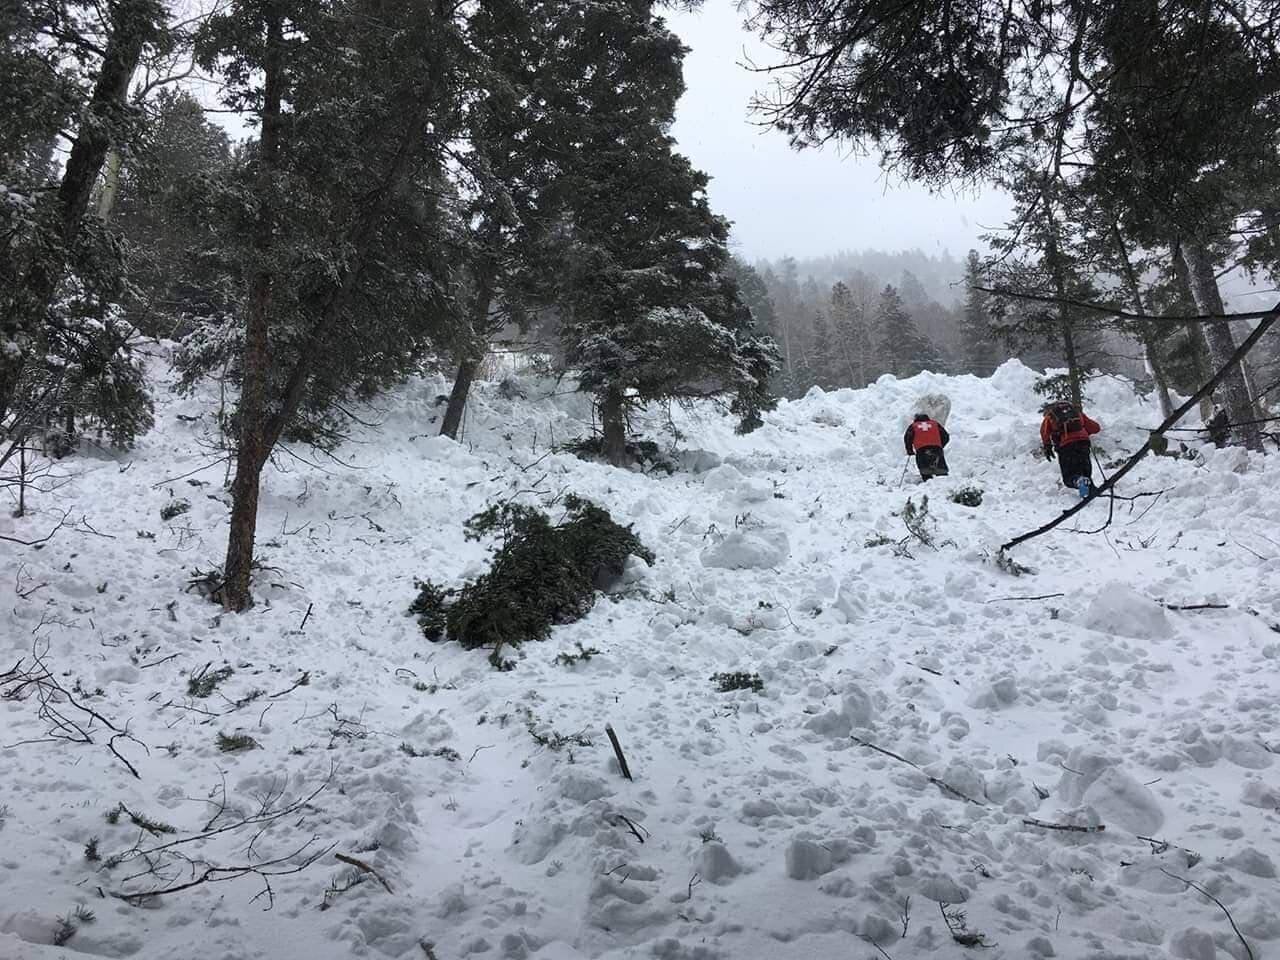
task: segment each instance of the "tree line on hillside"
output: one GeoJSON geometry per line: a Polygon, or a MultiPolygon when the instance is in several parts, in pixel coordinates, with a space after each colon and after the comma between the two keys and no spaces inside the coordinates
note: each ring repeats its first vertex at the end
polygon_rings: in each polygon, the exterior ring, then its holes
{"type": "Polygon", "coordinates": [[[214,377],[231,397],[221,421],[234,462],[229,541],[219,594],[230,611],[249,605],[260,477],[281,440],[335,447],[354,418],[353,405],[425,368],[447,365],[456,375],[442,431],[454,437],[477,365],[499,330],[539,330],[557,363],[597,400],[604,452],[617,464],[626,458],[627,413],[644,402],[706,396],[723,397],[745,431],[761,423],[777,358],[739,289],[727,247],[728,225],[707,203],[707,177],[677,151],[669,130],[682,86],[683,47],[652,0],[488,0],[464,5],[432,0],[238,0],[204,5],[152,0],[5,5],[0,93],[0,466],[11,472],[39,435],[58,430],[66,447],[87,430],[124,445],[151,426],[153,411],[138,347],[145,338],[177,338],[174,362],[186,387],[214,377]],[[256,134],[234,145],[209,118],[211,109],[239,114],[256,134]],[[192,77],[218,92],[216,107],[192,97],[192,77]]]}
{"type": "Polygon", "coordinates": [[[1239,267],[1272,287],[1280,277],[1280,37],[1280,0],[1175,0],[1171,3],[1083,0],[928,0],[893,5],[867,0],[756,0],[747,7],[749,26],[781,53],[774,84],[758,101],[757,108],[799,147],[834,142],[877,151],[889,170],[934,187],[986,182],[1010,193],[1016,209],[1008,228],[992,239],[992,254],[972,264],[969,305],[991,317],[991,327],[1009,342],[1032,337],[1055,342],[1069,371],[1063,383],[1047,386],[1081,402],[1088,341],[1115,330],[1137,345],[1165,412],[1172,412],[1169,388],[1207,383],[1216,371],[1224,373],[1213,395],[1233,441],[1260,450],[1270,415],[1264,401],[1275,396],[1276,310],[1227,314],[1219,275],[1239,267]],[[1242,333],[1262,325],[1253,357],[1237,356],[1242,333]]]}

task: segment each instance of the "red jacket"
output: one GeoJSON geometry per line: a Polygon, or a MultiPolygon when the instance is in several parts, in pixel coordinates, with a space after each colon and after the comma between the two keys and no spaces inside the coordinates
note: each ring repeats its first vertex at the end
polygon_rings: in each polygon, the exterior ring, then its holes
{"type": "Polygon", "coordinates": [[[1087,441],[1091,435],[1099,433],[1101,429],[1100,425],[1081,411],[1079,415],[1080,425],[1075,429],[1067,429],[1060,426],[1050,413],[1046,413],[1041,425],[1040,433],[1043,444],[1050,445],[1056,449],[1083,441],[1087,441]]]}
{"type": "Polygon", "coordinates": [[[913,421],[907,429],[904,438],[907,453],[912,454],[919,450],[934,447],[943,447],[949,442],[949,437],[944,427],[934,419],[919,421],[913,421]]]}

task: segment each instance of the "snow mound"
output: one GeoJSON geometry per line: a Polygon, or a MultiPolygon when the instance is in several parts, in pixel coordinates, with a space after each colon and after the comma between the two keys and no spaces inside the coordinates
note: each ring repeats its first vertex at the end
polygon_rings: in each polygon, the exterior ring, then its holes
{"type": "Polygon", "coordinates": [[[1103,633],[1146,640],[1167,639],[1174,633],[1166,611],[1159,604],[1121,584],[1112,583],[1103,587],[1092,600],[1081,622],[1085,627],[1103,633]]]}
{"type": "Polygon", "coordinates": [[[790,554],[790,542],[787,533],[780,528],[752,527],[738,530],[726,535],[703,550],[700,556],[703,567],[735,570],[769,568],[779,566],[790,554]]]}

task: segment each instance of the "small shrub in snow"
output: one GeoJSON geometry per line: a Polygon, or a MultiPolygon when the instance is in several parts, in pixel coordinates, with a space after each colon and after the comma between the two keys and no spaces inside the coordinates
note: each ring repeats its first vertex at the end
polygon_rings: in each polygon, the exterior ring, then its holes
{"type": "Polygon", "coordinates": [[[422,758],[435,757],[444,759],[450,762],[455,762],[461,759],[460,753],[451,747],[443,746],[434,750],[420,751],[408,742],[402,742],[400,746],[401,752],[412,758],[422,758]]]}
{"type": "Polygon", "coordinates": [[[185,499],[176,499],[171,501],[162,507],[160,513],[161,520],[166,522],[171,520],[186,513],[190,510],[191,506],[190,502],[185,499]]]}
{"type": "Polygon", "coordinates": [[[102,858],[99,848],[99,838],[95,836],[86,843],[84,849],[84,854],[85,860],[91,863],[95,863],[100,862],[102,858]]]}
{"type": "Polygon", "coordinates": [[[555,663],[566,666],[571,666],[576,663],[589,660],[595,655],[599,654],[601,651],[594,647],[588,647],[584,648],[581,642],[577,642],[577,652],[562,652],[555,657],[555,663]]]}
{"type": "Polygon", "coordinates": [[[983,500],[983,490],[973,485],[965,485],[953,492],[949,498],[951,502],[971,507],[976,507],[980,506],[983,500]]]}
{"type": "Polygon", "coordinates": [[[757,693],[763,691],[764,685],[762,678],[756,673],[740,672],[719,673],[713,674],[710,679],[717,687],[718,692],[724,693],[740,690],[750,690],[757,693]]]}
{"type": "MultiPolygon", "coordinates": [[[[106,813],[105,818],[109,824],[114,825],[119,823],[122,816],[126,815],[132,824],[154,836],[177,833],[175,828],[167,823],[155,820],[143,814],[135,813],[122,803],[118,803],[116,807],[106,813]]],[[[97,837],[91,842],[93,853],[97,854],[97,837]]],[[[86,845],[86,859],[90,859],[89,854],[89,845],[86,845]]]]}
{"type": "Polygon", "coordinates": [[[864,547],[869,549],[875,547],[892,545],[895,542],[890,538],[878,533],[864,540],[864,547]]]}
{"type": "Polygon", "coordinates": [[[923,544],[937,549],[935,542],[936,536],[932,528],[927,495],[923,495],[918,507],[910,497],[902,511],[902,519],[911,536],[923,544]]]}
{"type": "Polygon", "coordinates": [[[245,734],[227,734],[219,731],[216,738],[216,744],[219,750],[227,753],[259,748],[260,744],[253,738],[245,734]]]}
{"type": "Polygon", "coordinates": [[[207,665],[202,671],[189,677],[187,687],[189,695],[196,698],[208,698],[222,682],[234,674],[234,669],[229,665],[210,672],[207,665]]]}
{"type": "Polygon", "coordinates": [[[630,529],[615,523],[607,511],[572,494],[565,499],[566,513],[558,524],[533,507],[508,503],[493,506],[466,521],[468,539],[494,534],[500,539],[488,572],[459,590],[446,590],[430,582],[416,582],[419,593],[410,608],[430,641],[448,637],[466,648],[492,647],[490,659],[495,666],[507,665],[501,658],[503,647],[546,638],[554,625],[573,622],[585,615],[595,603],[597,590],[607,587],[622,575],[626,558],[632,554],[652,563],[654,556],[630,529]]]}

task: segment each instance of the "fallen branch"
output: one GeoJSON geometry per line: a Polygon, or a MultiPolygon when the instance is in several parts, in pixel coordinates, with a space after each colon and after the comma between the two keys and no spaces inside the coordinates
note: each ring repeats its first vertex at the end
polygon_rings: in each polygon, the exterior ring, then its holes
{"type": "Polygon", "coordinates": [[[350,865],[372,876],[379,881],[389,894],[394,894],[392,888],[385,878],[373,867],[366,862],[342,853],[335,853],[336,859],[342,862],[350,865]]]}
{"type": "Polygon", "coordinates": [[[1033,530],[1013,538],[1001,546],[998,552],[1002,554],[1018,545],[1052,530],[1097,500],[1100,495],[1109,491],[1125,476],[1150,452],[1153,441],[1174,425],[1216,387],[1280,318],[1280,304],[1276,305],[1240,345],[1225,364],[1198,390],[1186,401],[1169,415],[1160,426],[1151,432],[1141,448],[1133,455],[1097,489],[1093,497],[1083,500],[1051,521],[1033,530]]]}
{"type": "Polygon", "coordinates": [[[1049,599],[1054,598],[1063,597],[1067,594],[1059,592],[1045,595],[1029,596],[1012,596],[995,598],[984,601],[987,604],[999,602],[1014,601],[1032,601],[1049,599]]]}
{"type": "Polygon", "coordinates": [[[1071,824],[1054,823],[1032,818],[1023,818],[1023,824],[1044,829],[1067,832],[1088,833],[1100,833],[1106,830],[1105,825],[1101,824],[1091,826],[1071,824]]]}
{"type": "Polygon", "coordinates": [[[900,755],[854,736],[850,737],[854,742],[909,766],[921,772],[927,780],[945,792],[949,793],[969,803],[980,806],[986,806],[983,802],[968,796],[940,779],[924,772],[919,765],[900,755]]]}
{"type": "Polygon", "coordinates": [[[1183,883],[1205,896],[1220,908],[1227,918],[1233,930],[1243,946],[1247,956],[1248,960],[1255,960],[1255,956],[1248,942],[1236,924],[1232,915],[1225,905],[1205,888],[1190,880],[1172,873],[1161,867],[1161,872],[1170,877],[1183,883]]]}

